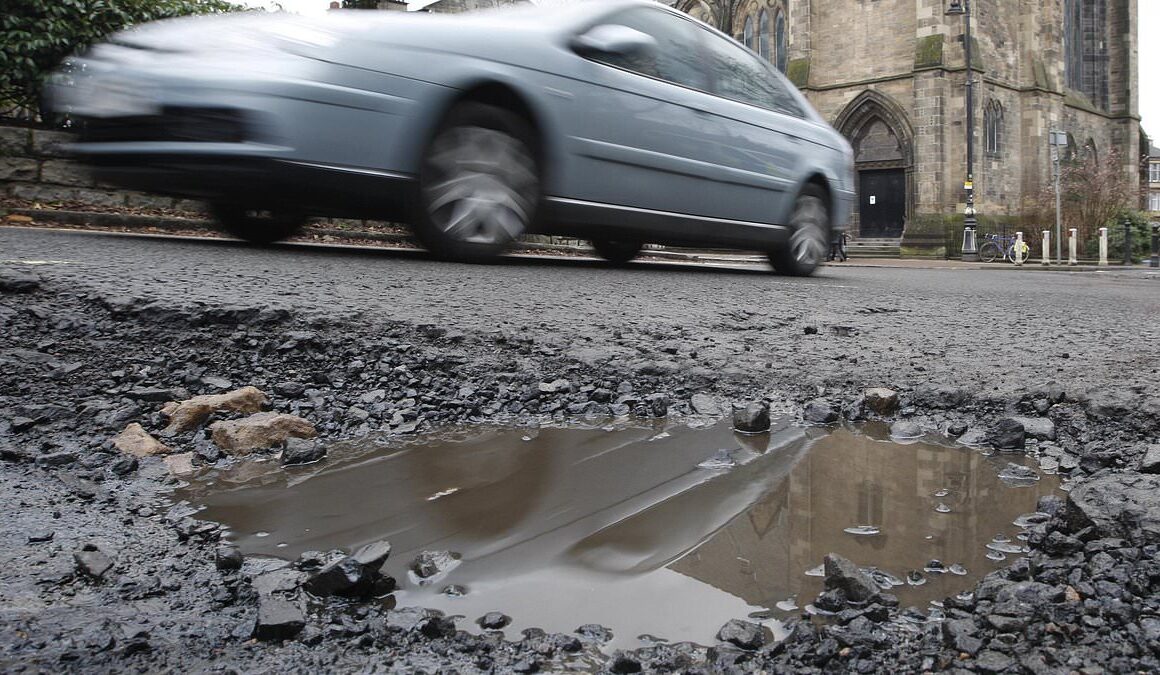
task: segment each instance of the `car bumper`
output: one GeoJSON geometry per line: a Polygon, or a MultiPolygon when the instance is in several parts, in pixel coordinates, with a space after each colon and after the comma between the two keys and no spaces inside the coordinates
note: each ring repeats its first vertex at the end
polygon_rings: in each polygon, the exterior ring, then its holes
{"type": "Polygon", "coordinates": [[[132,189],[185,198],[266,206],[289,204],[313,213],[349,217],[398,219],[406,216],[415,182],[414,176],[376,169],[305,161],[282,156],[286,148],[253,144],[197,144],[196,148],[174,143],[124,143],[120,144],[75,144],[71,149],[91,167],[97,180],[132,189]]]}

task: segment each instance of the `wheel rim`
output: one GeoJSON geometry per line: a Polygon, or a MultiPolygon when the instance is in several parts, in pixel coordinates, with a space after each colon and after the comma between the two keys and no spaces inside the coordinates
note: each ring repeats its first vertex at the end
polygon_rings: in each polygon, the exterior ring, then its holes
{"type": "Polygon", "coordinates": [[[790,250],[794,260],[800,266],[813,266],[819,264],[827,248],[826,233],[826,209],[820,198],[809,196],[800,198],[790,221],[793,228],[790,241],[790,250]]]}
{"type": "Polygon", "coordinates": [[[428,165],[430,179],[423,189],[430,221],[445,236],[458,241],[488,245],[500,244],[520,236],[527,229],[533,209],[537,182],[534,162],[523,142],[503,131],[481,127],[455,127],[441,134],[434,142],[428,165]]]}

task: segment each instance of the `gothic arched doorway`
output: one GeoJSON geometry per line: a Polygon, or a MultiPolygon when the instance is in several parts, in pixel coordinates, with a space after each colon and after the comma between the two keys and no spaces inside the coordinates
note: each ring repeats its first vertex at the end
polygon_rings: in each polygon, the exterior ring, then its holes
{"type": "Polygon", "coordinates": [[[895,238],[900,237],[911,215],[913,200],[913,131],[902,108],[885,96],[875,91],[865,91],[849,104],[837,118],[834,125],[850,142],[854,150],[859,204],[855,214],[854,228],[861,238],[882,237],[895,238]]]}

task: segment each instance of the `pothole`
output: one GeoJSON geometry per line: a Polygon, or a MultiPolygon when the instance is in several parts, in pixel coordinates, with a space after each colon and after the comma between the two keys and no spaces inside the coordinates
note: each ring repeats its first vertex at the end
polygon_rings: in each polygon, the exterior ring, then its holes
{"type": "Polygon", "coordinates": [[[835,552],[866,568],[884,591],[936,618],[941,599],[958,594],[1023,550],[1023,529],[1035,523],[1036,500],[1059,489],[1059,479],[1024,466],[1022,455],[989,456],[976,450],[922,441],[896,442],[883,427],[866,426],[829,429],[782,426],[760,436],[736,435],[726,423],[697,428],[670,422],[666,425],[536,429],[482,428],[452,430],[410,439],[375,436],[331,445],[328,459],[310,466],[285,468],[271,460],[202,471],[175,495],[201,508],[199,517],[220,522],[244,553],[294,560],[308,551],[347,550],[387,538],[394,549],[384,568],[400,585],[389,600],[394,607],[427,607],[465,618],[458,627],[477,631],[476,619],[496,610],[512,617],[505,634],[516,640],[526,627],[569,633],[583,624],[602,624],[613,631],[608,648],[631,648],[662,641],[714,644],[717,629],[730,619],[749,617],[778,634],[781,620],[807,610],[824,587],[820,564],[827,553],[835,552]],[[416,576],[411,564],[425,552],[450,552],[454,562],[432,577],[416,576]]]}

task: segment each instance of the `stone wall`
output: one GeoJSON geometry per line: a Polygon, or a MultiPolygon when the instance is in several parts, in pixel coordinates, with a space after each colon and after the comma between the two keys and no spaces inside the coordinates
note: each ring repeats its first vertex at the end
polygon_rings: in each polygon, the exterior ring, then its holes
{"type": "Polygon", "coordinates": [[[69,158],[64,146],[72,139],[66,132],[0,124],[0,195],[45,204],[80,204],[113,209],[127,207],[174,210],[201,214],[200,203],[125,190],[98,183],[84,166],[69,158]]]}

